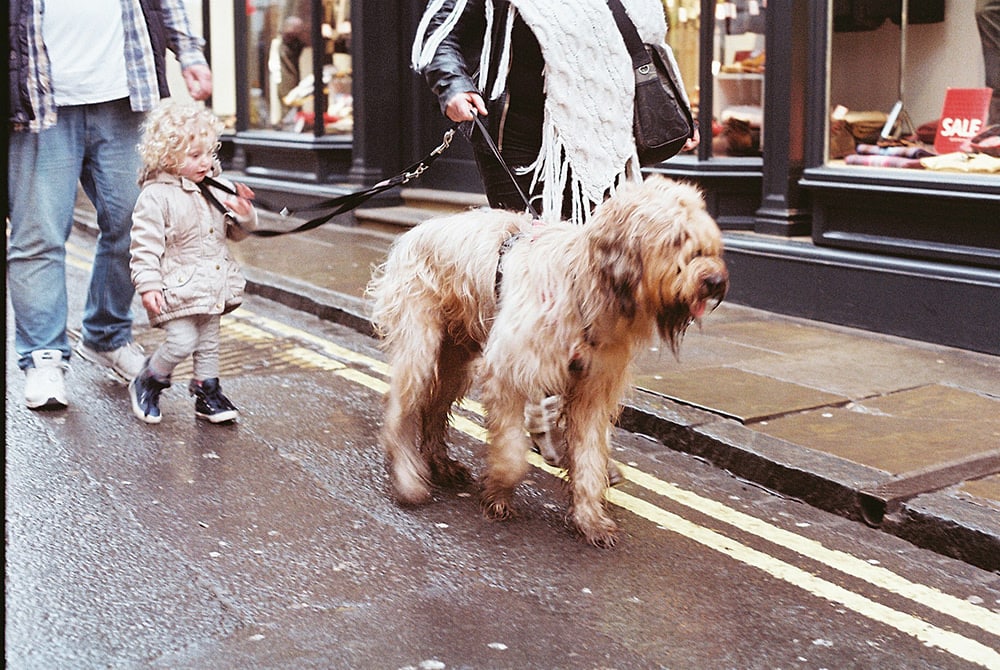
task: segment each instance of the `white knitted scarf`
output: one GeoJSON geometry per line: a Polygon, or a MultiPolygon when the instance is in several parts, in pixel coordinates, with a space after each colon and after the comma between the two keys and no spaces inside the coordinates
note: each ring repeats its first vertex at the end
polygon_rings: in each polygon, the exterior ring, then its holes
{"type": "MultiPolygon", "coordinates": [[[[561,211],[564,191],[571,177],[572,221],[585,223],[592,208],[625,181],[642,180],[632,132],[634,82],[631,61],[606,0],[510,0],[510,9],[505,17],[494,17],[493,0],[486,0],[486,25],[478,86],[491,100],[500,96],[506,87],[511,31],[516,11],[532,31],[540,46],[544,62],[545,103],[541,150],[535,162],[523,170],[533,173],[533,182],[543,182],[542,202],[543,216],[557,217],[561,211]],[[499,45],[489,44],[496,19],[504,21],[505,28],[497,80],[489,92],[484,91],[491,50],[499,45]]],[[[419,25],[412,53],[412,67],[420,73],[430,62],[441,41],[452,31],[466,5],[466,0],[457,0],[453,11],[433,34],[426,35],[429,20],[447,0],[431,0],[419,25]]],[[[661,0],[621,0],[644,42],[663,45],[667,29],[661,0]]]]}

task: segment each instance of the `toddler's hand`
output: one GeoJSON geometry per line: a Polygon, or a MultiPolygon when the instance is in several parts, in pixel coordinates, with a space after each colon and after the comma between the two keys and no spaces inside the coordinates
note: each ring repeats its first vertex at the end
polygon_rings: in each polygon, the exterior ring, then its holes
{"type": "Polygon", "coordinates": [[[141,299],[143,306],[150,316],[156,316],[160,314],[165,305],[165,301],[161,291],[155,290],[146,292],[141,294],[141,299]]]}
{"type": "Polygon", "coordinates": [[[250,214],[252,210],[252,201],[255,196],[254,192],[247,186],[241,183],[234,183],[238,198],[234,200],[226,200],[224,204],[237,216],[244,217],[250,214]]]}

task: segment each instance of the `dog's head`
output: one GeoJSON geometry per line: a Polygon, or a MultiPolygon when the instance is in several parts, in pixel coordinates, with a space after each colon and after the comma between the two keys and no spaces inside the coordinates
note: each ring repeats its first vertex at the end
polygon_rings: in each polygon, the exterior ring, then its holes
{"type": "Polygon", "coordinates": [[[626,185],[599,207],[590,223],[591,251],[605,290],[624,315],[632,318],[653,320],[661,337],[668,341],[676,355],[682,337],[688,326],[722,301],[728,289],[728,272],[722,257],[723,247],[720,229],[706,210],[702,194],[694,186],[651,175],[640,184],[626,185]]]}

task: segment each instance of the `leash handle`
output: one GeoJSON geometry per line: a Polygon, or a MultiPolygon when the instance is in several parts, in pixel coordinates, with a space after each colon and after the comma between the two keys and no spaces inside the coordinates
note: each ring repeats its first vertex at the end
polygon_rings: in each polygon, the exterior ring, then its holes
{"type": "Polygon", "coordinates": [[[473,122],[483,136],[488,146],[499,163],[504,169],[524,203],[527,209],[535,219],[540,219],[539,214],[525,194],[510,168],[502,157],[497,146],[485,127],[478,114],[473,110],[473,122]]]}

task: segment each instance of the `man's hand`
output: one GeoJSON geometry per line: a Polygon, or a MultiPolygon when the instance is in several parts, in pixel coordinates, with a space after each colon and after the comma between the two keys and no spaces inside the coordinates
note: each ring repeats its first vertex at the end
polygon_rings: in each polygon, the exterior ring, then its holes
{"type": "Polygon", "coordinates": [[[210,68],[206,65],[191,65],[182,71],[182,75],[189,92],[193,99],[199,101],[203,101],[209,98],[212,93],[212,74],[210,68]]]}
{"type": "Polygon", "coordinates": [[[700,142],[700,135],[699,130],[695,126],[693,136],[689,138],[682,149],[682,151],[689,152],[693,151],[699,146],[700,142]]]}

